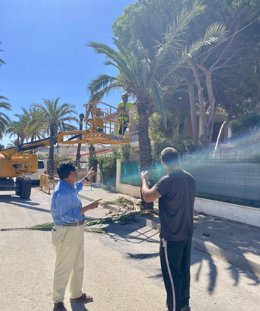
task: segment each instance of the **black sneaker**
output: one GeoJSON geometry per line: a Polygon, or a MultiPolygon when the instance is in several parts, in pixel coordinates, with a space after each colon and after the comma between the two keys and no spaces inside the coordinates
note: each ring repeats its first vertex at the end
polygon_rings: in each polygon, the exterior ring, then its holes
{"type": "Polygon", "coordinates": [[[79,297],[74,299],[70,298],[70,301],[71,303],[74,302],[84,303],[85,304],[93,302],[94,300],[92,296],[89,296],[84,293],[83,292],[82,296],[79,297]]]}
{"type": "Polygon", "coordinates": [[[56,303],[55,302],[53,311],[67,311],[67,309],[65,307],[63,302],[58,302],[60,303],[56,303]]]}

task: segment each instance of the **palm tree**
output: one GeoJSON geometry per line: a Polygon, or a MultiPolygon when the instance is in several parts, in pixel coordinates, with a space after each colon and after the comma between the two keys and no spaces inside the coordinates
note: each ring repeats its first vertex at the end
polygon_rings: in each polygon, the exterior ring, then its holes
{"type": "MultiPolygon", "coordinates": [[[[94,48],[97,53],[105,55],[108,60],[105,64],[115,66],[120,73],[114,77],[104,74],[100,75],[97,79],[93,80],[89,85],[89,89],[91,93],[91,97],[90,102],[97,102],[112,89],[122,89],[134,98],[137,110],[138,117],[139,143],[139,150],[140,166],[141,170],[148,170],[152,164],[152,152],[151,143],[149,135],[149,119],[152,114],[155,105],[161,105],[161,101],[159,84],[156,78],[157,68],[157,62],[149,59],[147,52],[139,42],[134,53],[125,47],[119,42],[119,41],[114,40],[117,50],[114,49],[102,43],[90,43],[90,46],[94,48]]],[[[153,203],[145,203],[142,199],[142,206],[146,209],[153,209],[153,203]]]]}
{"type": "Polygon", "coordinates": [[[34,107],[27,109],[23,107],[22,109],[23,113],[20,117],[21,122],[25,123],[26,132],[27,138],[27,140],[29,140],[32,142],[38,139],[42,139],[45,135],[47,131],[47,127],[42,125],[42,122],[44,117],[42,112],[38,109],[34,107]]]}
{"type": "Polygon", "coordinates": [[[34,121],[31,113],[31,109],[28,111],[26,108],[22,107],[23,114],[17,114],[13,115],[19,120],[15,121],[12,121],[9,126],[7,132],[8,134],[9,132],[9,137],[16,137],[17,142],[18,144],[22,144],[27,141],[32,140],[31,138],[33,134],[32,133],[32,129],[34,132],[34,125],[32,124],[36,121],[34,121]]]}
{"type": "Polygon", "coordinates": [[[11,105],[5,101],[8,99],[4,98],[6,97],[0,96],[0,139],[2,139],[3,135],[5,132],[10,122],[10,120],[8,116],[3,112],[1,111],[5,110],[10,111],[11,109],[11,105]]]}
{"type": "Polygon", "coordinates": [[[111,65],[117,68],[120,73],[114,77],[104,74],[100,75],[97,79],[93,80],[89,85],[89,89],[91,93],[91,102],[93,102],[101,100],[103,96],[107,94],[113,89],[122,89],[135,98],[139,120],[139,137],[140,163],[141,169],[149,169],[152,163],[151,141],[148,134],[149,118],[152,112],[152,105],[155,100],[153,92],[157,87],[153,65],[140,43],[136,51],[137,57],[126,48],[119,42],[115,40],[116,50],[104,44],[92,42],[89,45],[95,49],[98,54],[102,54],[106,56],[108,60],[105,65],[111,65]]]}
{"type": "MultiPolygon", "coordinates": [[[[76,165],[79,169],[80,168],[80,164],[81,152],[80,154],[81,150],[81,144],[78,144],[76,156],[76,165]]],[[[79,116],[79,122],[80,120],[79,126],[79,130],[82,130],[83,128],[84,113],[83,115],[82,112],[79,116]]]]}
{"type": "Polygon", "coordinates": [[[26,128],[24,122],[23,122],[19,119],[18,121],[14,121],[10,122],[9,127],[8,125],[7,133],[8,133],[10,138],[13,137],[14,137],[17,142],[18,145],[22,144],[26,141],[27,137],[26,128]]]}
{"type": "Polygon", "coordinates": [[[54,146],[56,142],[56,137],[59,131],[74,129],[75,127],[68,122],[75,121],[79,121],[75,116],[76,112],[74,111],[73,106],[67,103],[59,104],[60,97],[52,100],[43,99],[43,104],[34,104],[33,106],[43,115],[43,119],[41,121],[42,126],[47,128],[48,132],[50,135],[49,163],[48,168],[48,173],[52,178],[54,175],[55,168],[54,155],[54,146]]]}

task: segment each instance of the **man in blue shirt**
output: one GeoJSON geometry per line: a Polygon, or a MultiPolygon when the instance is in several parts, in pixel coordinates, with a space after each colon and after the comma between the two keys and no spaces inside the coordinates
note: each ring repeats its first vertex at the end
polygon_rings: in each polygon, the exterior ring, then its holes
{"type": "Polygon", "coordinates": [[[60,180],[55,189],[51,203],[51,213],[53,218],[54,224],[52,232],[52,242],[56,251],[56,259],[54,277],[53,291],[54,311],[67,311],[63,303],[66,288],[70,278],[71,302],[78,302],[85,303],[92,302],[93,298],[82,292],[84,265],[84,227],[85,212],[98,207],[98,201],[93,202],[84,207],[82,205],[78,193],[82,189],[85,178],[89,179],[94,176],[95,172],[91,169],[83,180],[77,182],[78,177],[75,167],[69,163],[59,165],[57,170],[60,180]]]}

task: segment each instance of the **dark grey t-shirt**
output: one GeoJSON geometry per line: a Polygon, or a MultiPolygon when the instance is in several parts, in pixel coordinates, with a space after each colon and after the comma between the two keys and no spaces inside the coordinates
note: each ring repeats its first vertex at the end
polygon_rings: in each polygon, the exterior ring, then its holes
{"type": "Polygon", "coordinates": [[[196,190],[195,182],[192,176],[187,172],[181,169],[179,169],[163,177],[156,185],[156,189],[162,197],[159,200],[159,214],[161,225],[161,238],[171,241],[180,241],[191,237],[193,232],[193,212],[196,190]]]}

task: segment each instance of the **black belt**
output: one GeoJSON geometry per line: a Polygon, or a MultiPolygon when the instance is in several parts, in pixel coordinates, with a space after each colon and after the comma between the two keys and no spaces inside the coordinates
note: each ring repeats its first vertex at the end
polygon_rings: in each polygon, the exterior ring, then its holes
{"type": "Polygon", "coordinates": [[[80,222],[71,223],[67,223],[59,225],[57,226],[80,226],[84,224],[84,221],[78,221],[80,222]]]}

